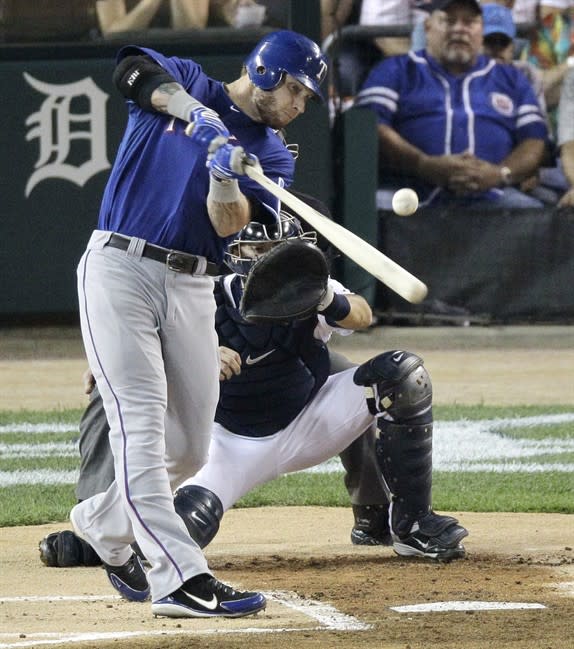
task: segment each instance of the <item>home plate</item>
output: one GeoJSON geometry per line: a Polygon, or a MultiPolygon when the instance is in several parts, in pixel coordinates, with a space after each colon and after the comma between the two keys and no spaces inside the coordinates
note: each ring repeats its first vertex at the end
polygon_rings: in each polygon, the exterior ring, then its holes
{"type": "Polygon", "coordinates": [[[503,610],[534,609],[544,609],[547,607],[539,603],[505,602],[469,601],[447,601],[443,602],[435,602],[422,604],[391,607],[391,610],[401,613],[449,612],[450,611],[480,611],[503,610]]]}

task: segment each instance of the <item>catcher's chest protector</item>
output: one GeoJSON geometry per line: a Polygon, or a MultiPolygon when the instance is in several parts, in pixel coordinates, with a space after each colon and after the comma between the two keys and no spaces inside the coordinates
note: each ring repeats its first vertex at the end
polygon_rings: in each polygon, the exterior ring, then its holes
{"type": "Polygon", "coordinates": [[[329,356],[327,347],[312,336],[317,322],[315,318],[295,322],[288,325],[253,325],[245,322],[225,294],[221,282],[216,281],[215,297],[217,305],[216,316],[216,327],[220,344],[235,350],[242,356],[242,374],[220,383],[220,397],[215,420],[234,433],[256,437],[270,435],[287,426],[299,413],[325,382],[329,374],[329,356]]]}

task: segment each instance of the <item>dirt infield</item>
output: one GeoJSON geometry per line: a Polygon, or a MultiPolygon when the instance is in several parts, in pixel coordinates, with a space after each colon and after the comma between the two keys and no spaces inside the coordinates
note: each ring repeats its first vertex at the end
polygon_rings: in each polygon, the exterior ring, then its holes
{"type": "MultiPolygon", "coordinates": [[[[560,515],[454,513],[469,530],[467,559],[446,565],[399,558],[388,548],[358,548],[349,544],[350,510],[335,508],[262,508],[229,511],[207,555],[216,574],[236,585],[267,591],[270,601],[266,612],[240,621],[178,620],[153,619],[148,604],[132,604],[116,599],[101,569],[48,569],[39,562],[37,544],[44,534],[63,525],[0,529],[2,589],[0,593],[0,648],[53,646],[107,649],[114,647],[173,649],[192,647],[230,649],[296,647],[411,649],[568,649],[574,648],[574,516],[560,515]],[[433,605],[438,611],[395,610],[398,606],[433,605]]],[[[447,328],[372,330],[335,345],[358,362],[383,349],[407,348],[422,354],[433,378],[436,403],[484,403],[489,405],[543,403],[573,404],[574,327],[533,328],[447,328]]],[[[18,331],[0,333],[0,409],[82,406],[85,402],[79,381],[85,364],[76,330],[18,331]]]]}

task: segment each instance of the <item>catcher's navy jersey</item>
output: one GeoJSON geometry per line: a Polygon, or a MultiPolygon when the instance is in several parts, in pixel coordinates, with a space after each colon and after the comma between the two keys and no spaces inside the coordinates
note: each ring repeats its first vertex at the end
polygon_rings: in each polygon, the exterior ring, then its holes
{"type": "MultiPolygon", "coordinates": [[[[547,139],[548,135],[546,123],[533,90],[524,74],[511,65],[501,64],[481,55],[475,65],[466,75],[452,76],[423,50],[384,59],[371,71],[355,101],[355,106],[368,107],[376,112],[379,123],[389,125],[406,140],[429,155],[459,154],[468,151],[481,159],[498,165],[524,139],[547,139]]],[[[430,187],[418,186],[425,196],[430,187]]]]}
{"type": "MultiPolygon", "coordinates": [[[[206,152],[184,135],[187,122],[154,112],[147,112],[128,100],[129,115],[128,124],[106,187],[100,211],[98,228],[141,238],[158,245],[204,256],[215,262],[221,261],[226,241],[218,236],[212,226],[207,212],[206,199],[209,188],[209,172],[206,166],[206,152]]],[[[234,105],[227,94],[222,83],[207,76],[198,64],[189,59],[169,58],[150,49],[130,46],[119,51],[118,60],[130,55],[141,53],[148,54],[174,77],[192,96],[217,112],[231,133],[230,143],[242,145],[246,151],[257,156],[267,177],[287,186],[291,185],[295,162],[279,135],[272,129],[252,120],[234,105]]],[[[238,181],[244,194],[266,205],[276,213],[278,200],[245,176],[238,181]]]]}
{"type": "Polygon", "coordinates": [[[285,324],[251,324],[242,319],[237,306],[241,296],[241,278],[235,275],[216,281],[214,293],[217,304],[216,325],[219,343],[240,353],[242,360],[242,372],[220,383],[220,395],[214,420],[232,433],[252,437],[262,437],[271,435],[286,427],[312,399],[328,378],[330,365],[328,350],[325,343],[315,337],[314,332],[317,326],[318,316],[285,324]]]}

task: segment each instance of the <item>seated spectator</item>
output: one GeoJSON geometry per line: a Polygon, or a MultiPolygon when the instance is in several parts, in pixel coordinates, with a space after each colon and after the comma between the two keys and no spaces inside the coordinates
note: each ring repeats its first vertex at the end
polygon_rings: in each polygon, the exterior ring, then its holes
{"type": "Polygon", "coordinates": [[[323,42],[329,35],[338,30],[346,24],[351,17],[356,4],[356,0],[321,0],[321,38],[323,42]]]}
{"type": "Polygon", "coordinates": [[[412,36],[387,36],[376,38],[374,42],[385,56],[399,55],[405,53],[411,48],[416,50],[424,48],[424,33],[419,28],[427,14],[423,10],[425,6],[431,3],[426,0],[362,0],[359,24],[366,26],[401,26],[410,25],[413,29],[412,36]]]}
{"type": "Polygon", "coordinates": [[[356,106],[370,108],[377,113],[380,157],[386,190],[379,193],[379,208],[390,209],[392,195],[398,187],[411,186],[419,194],[422,206],[443,204],[477,205],[492,209],[542,207],[542,202],[520,191],[518,184],[537,173],[545,153],[548,131],[542,110],[526,77],[513,66],[503,66],[482,54],[483,36],[482,8],[476,0],[434,0],[425,23],[427,46],[425,50],[384,59],[372,70],[356,100],[356,106]]]}
{"type": "Polygon", "coordinates": [[[209,0],[155,0],[96,0],[95,4],[100,30],[103,36],[119,32],[143,30],[152,27],[184,29],[191,28],[204,28],[207,24],[209,9],[209,0]]]}
{"type": "Polygon", "coordinates": [[[119,32],[143,30],[149,28],[199,29],[209,26],[223,26],[244,27],[262,24],[267,9],[253,0],[96,0],[96,12],[101,33],[105,36],[119,32]]]}
{"type": "Polygon", "coordinates": [[[518,61],[514,59],[514,39],[516,35],[516,29],[510,9],[498,3],[488,3],[482,5],[483,13],[483,33],[484,53],[502,63],[511,64],[518,68],[526,75],[534,90],[540,105],[546,118],[550,134],[550,145],[544,163],[538,174],[522,182],[519,187],[549,205],[556,205],[560,196],[568,188],[562,171],[557,165],[557,157],[552,124],[547,115],[542,71],[529,61],[518,61]]]}
{"type": "Polygon", "coordinates": [[[0,0],[0,42],[11,43],[87,41],[97,34],[97,22],[95,14],[94,0],[74,0],[74,2],[62,2],[62,0],[41,0],[41,2],[28,2],[21,0],[0,0]]]}
{"type": "Polygon", "coordinates": [[[558,145],[560,148],[560,158],[564,174],[568,183],[569,188],[559,201],[559,207],[574,207],[574,69],[570,68],[565,78],[558,108],[558,145]]]}
{"type": "Polygon", "coordinates": [[[237,28],[260,26],[266,18],[267,8],[264,4],[255,2],[255,0],[210,0],[209,5],[209,26],[231,26],[237,28]]]}
{"type": "Polygon", "coordinates": [[[574,15],[574,0],[543,0],[538,3],[536,18],[537,25],[521,55],[522,59],[530,61],[543,71],[546,102],[550,112],[558,105],[562,83],[569,66],[574,65],[574,61],[571,57],[574,53],[574,33],[572,27],[572,23],[574,15]]]}
{"type": "Polygon", "coordinates": [[[544,93],[544,85],[542,71],[533,64],[527,61],[520,61],[515,59],[515,47],[516,27],[511,9],[500,3],[491,2],[482,5],[483,15],[483,39],[484,53],[502,63],[507,63],[515,65],[526,75],[532,86],[542,109],[546,113],[546,105],[544,93]]]}

